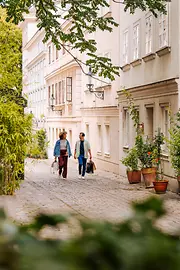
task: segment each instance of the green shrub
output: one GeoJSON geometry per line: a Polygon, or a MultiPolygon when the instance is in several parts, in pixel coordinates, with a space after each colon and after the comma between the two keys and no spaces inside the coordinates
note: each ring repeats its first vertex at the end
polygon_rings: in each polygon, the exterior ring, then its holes
{"type": "Polygon", "coordinates": [[[31,224],[23,226],[17,226],[13,224],[5,217],[3,212],[0,213],[0,269],[13,270],[73,270],[148,270],[180,270],[180,235],[169,235],[156,228],[155,224],[158,218],[162,217],[165,212],[162,201],[157,198],[151,198],[144,202],[133,204],[134,213],[131,218],[121,223],[100,222],[77,218],[69,215],[39,215],[31,224]],[[74,217],[74,223],[78,228],[78,233],[66,240],[50,239],[41,239],[40,234],[42,230],[47,226],[58,227],[68,226],[74,217]]]}
{"type": "Polygon", "coordinates": [[[7,101],[1,97],[0,102],[0,169],[1,167],[0,192],[2,194],[13,194],[16,189],[18,188],[24,172],[24,163],[23,163],[25,156],[27,146],[31,140],[32,119],[32,115],[24,115],[23,108],[11,101],[7,101]]]}
{"type": "Polygon", "coordinates": [[[121,160],[122,164],[126,166],[128,171],[138,171],[139,167],[138,169],[138,157],[137,150],[134,146],[134,148],[130,149],[126,157],[121,160]]]}
{"type": "Polygon", "coordinates": [[[48,144],[46,136],[46,134],[45,130],[41,129],[42,130],[39,130],[33,135],[31,143],[30,143],[27,151],[26,156],[33,158],[37,158],[46,159],[48,158],[47,153],[47,148],[48,144]]]}
{"type": "Polygon", "coordinates": [[[171,128],[169,132],[170,132],[170,140],[168,141],[168,145],[170,152],[170,156],[173,169],[175,170],[176,176],[180,176],[180,111],[176,114],[175,118],[172,123],[171,128]]]}

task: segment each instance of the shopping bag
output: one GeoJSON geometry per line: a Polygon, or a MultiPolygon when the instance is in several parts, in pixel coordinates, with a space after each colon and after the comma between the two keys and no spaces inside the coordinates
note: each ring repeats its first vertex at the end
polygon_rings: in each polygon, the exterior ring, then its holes
{"type": "Polygon", "coordinates": [[[54,161],[51,165],[51,173],[53,174],[57,174],[57,173],[59,169],[59,165],[57,161],[54,161]]]}
{"type": "Polygon", "coordinates": [[[94,169],[95,171],[96,169],[95,163],[91,160],[87,162],[86,171],[86,173],[93,174],[94,173],[94,169]]]}

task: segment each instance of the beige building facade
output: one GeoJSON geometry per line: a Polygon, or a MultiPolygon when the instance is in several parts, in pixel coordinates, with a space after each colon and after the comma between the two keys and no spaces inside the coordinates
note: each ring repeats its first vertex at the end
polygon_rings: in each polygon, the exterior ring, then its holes
{"type": "MultiPolygon", "coordinates": [[[[132,95],[139,114],[140,122],[144,124],[144,130],[145,136],[154,136],[159,127],[166,137],[169,138],[170,117],[168,112],[177,113],[179,106],[179,18],[180,7],[178,0],[175,0],[167,4],[167,15],[159,15],[156,19],[151,13],[138,11],[133,15],[124,12],[122,6],[121,9],[120,37],[121,43],[120,47],[122,72],[121,73],[121,89],[118,93],[119,106],[120,140],[120,159],[126,155],[127,150],[133,146],[135,137],[135,132],[131,118],[128,111],[127,102],[122,90],[126,88],[132,95]]],[[[176,182],[173,178],[173,173],[169,159],[167,146],[166,143],[163,148],[164,173],[167,178],[171,179],[171,187],[176,186],[176,182]]],[[[121,174],[125,174],[125,167],[120,163],[119,170],[121,174]]]]}
{"type": "MultiPolygon", "coordinates": [[[[38,44],[43,38],[43,32],[37,31],[35,19],[32,21],[35,31],[30,28],[30,20],[26,20],[22,26],[23,33],[27,32],[29,38],[24,40],[23,52],[24,56],[27,60],[24,65],[23,69],[29,87],[24,86],[24,91],[28,96],[28,111],[33,113],[38,124],[37,128],[41,128],[40,121],[42,113],[44,116],[44,126],[47,132],[49,144],[48,155],[52,158],[54,144],[58,137],[60,131],[66,130],[68,133],[68,138],[73,150],[80,131],[84,132],[91,145],[93,157],[98,168],[104,169],[111,172],[119,173],[119,112],[117,98],[117,91],[119,88],[119,78],[114,83],[107,79],[100,78],[95,75],[92,81],[94,86],[93,91],[104,91],[104,99],[99,99],[95,93],[90,93],[87,88],[88,76],[84,74],[79,66],[63,47],[59,52],[52,42],[48,41],[44,46],[42,51],[38,53],[34,53],[38,44]],[[42,81],[42,74],[43,76],[44,101],[39,101],[38,90],[39,81],[42,81]],[[34,84],[36,73],[39,72],[38,62],[41,58],[44,62],[44,72],[40,65],[40,75],[34,84]],[[34,63],[37,64],[38,68],[34,68],[35,73],[31,73],[34,63]]],[[[117,27],[112,33],[106,33],[102,31],[98,31],[91,36],[97,41],[98,55],[112,58],[113,64],[120,66],[120,54],[119,50],[120,42],[119,36],[121,36],[117,27]]],[[[117,22],[119,19],[119,6],[110,1],[107,1],[111,4],[110,8],[105,7],[100,9],[99,16],[114,16],[117,22]]],[[[87,56],[76,51],[71,51],[72,54],[83,62],[87,61],[87,56]]],[[[62,26],[64,31],[68,31],[70,25],[67,21],[62,21],[62,26]]],[[[88,67],[82,65],[85,73],[88,73],[88,67]]]]}
{"type": "MultiPolygon", "coordinates": [[[[119,24],[119,28],[114,28],[112,34],[98,30],[89,37],[95,39],[97,43],[97,54],[101,56],[110,57],[113,64],[122,67],[121,74],[112,83],[109,79],[100,78],[95,74],[92,80],[93,90],[103,92],[105,98],[101,99],[96,93],[89,92],[87,85],[89,77],[83,73],[88,73],[88,67],[82,64],[83,70],[63,48],[59,52],[50,40],[46,44],[42,44],[43,32],[37,31],[35,18],[31,16],[22,23],[23,35],[23,60],[24,82],[24,91],[28,96],[28,110],[33,112],[38,123],[38,128],[45,127],[49,142],[49,157],[53,157],[53,147],[60,131],[64,130],[68,131],[68,138],[73,149],[80,131],[86,132],[86,139],[91,143],[93,158],[99,168],[122,175],[126,175],[126,170],[120,161],[134,144],[135,134],[134,126],[129,113],[126,99],[121,90],[127,89],[133,96],[140,118],[140,122],[144,123],[144,131],[146,136],[154,136],[159,126],[167,138],[170,125],[169,111],[175,113],[178,109],[180,104],[179,93],[179,58],[180,54],[179,37],[179,23],[180,5],[178,0],[167,3],[167,15],[160,15],[156,18],[149,12],[137,11],[133,16],[123,10],[124,6],[109,0],[110,8],[105,7],[100,10],[100,16],[113,16],[119,24]]],[[[173,177],[167,146],[163,145],[163,154],[165,174],[171,180],[171,184],[176,186],[176,182],[173,177]]],[[[87,55],[81,54],[77,51],[70,52],[84,63],[87,59],[87,55]]],[[[63,30],[68,32],[69,26],[67,21],[62,21],[63,30]]]]}

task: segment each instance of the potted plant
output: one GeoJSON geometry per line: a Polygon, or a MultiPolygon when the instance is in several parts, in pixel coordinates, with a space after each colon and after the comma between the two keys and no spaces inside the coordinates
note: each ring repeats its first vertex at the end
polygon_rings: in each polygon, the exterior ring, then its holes
{"type": "Polygon", "coordinates": [[[136,142],[135,142],[137,150],[139,161],[140,159],[142,169],[142,173],[145,184],[147,188],[149,187],[153,187],[153,183],[156,179],[157,165],[157,161],[159,157],[158,152],[158,146],[159,148],[163,144],[164,138],[162,133],[158,133],[154,138],[148,138],[148,137],[144,140],[142,135],[137,135],[136,138],[136,142]]]}
{"type": "Polygon", "coordinates": [[[128,180],[130,184],[140,183],[141,181],[141,172],[138,167],[138,157],[137,150],[134,146],[134,148],[130,149],[126,157],[121,160],[122,164],[126,166],[127,168],[127,174],[128,180]]]}
{"type": "Polygon", "coordinates": [[[176,115],[174,120],[172,120],[171,124],[171,128],[169,131],[170,135],[170,139],[168,141],[168,146],[170,153],[170,157],[172,166],[175,172],[177,179],[179,188],[178,192],[180,192],[180,110],[176,115]]]}
{"type": "Polygon", "coordinates": [[[163,173],[163,164],[161,159],[162,153],[162,149],[161,147],[163,143],[164,145],[164,136],[161,132],[159,128],[158,130],[158,134],[155,137],[154,141],[155,147],[156,158],[155,160],[157,168],[155,181],[153,181],[154,188],[157,194],[162,194],[166,193],[169,180],[164,180],[163,173]]]}
{"type": "Polygon", "coordinates": [[[152,183],[155,179],[156,172],[156,168],[154,165],[154,157],[155,157],[154,153],[154,149],[153,144],[149,138],[146,138],[145,142],[142,135],[137,135],[135,144],[137,149],[138,157],[141,163],[141,170],[145,184],[146,187],[148,187],[152,186],[152,183]]]}

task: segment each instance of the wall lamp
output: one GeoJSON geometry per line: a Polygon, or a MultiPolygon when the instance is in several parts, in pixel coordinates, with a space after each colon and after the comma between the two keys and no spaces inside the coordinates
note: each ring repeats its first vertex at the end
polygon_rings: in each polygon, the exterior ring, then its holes
{"type": "Polygon", "coordinates": [[[91,67],[89,67],[89,71],[87,75],[88,77],[88,84],[86,85],[89,92],[92,93],[98,98],[102,100],[104,100],[104,91],[102,90],[96,91],[92,90],[94,89],[94,84],[92,84],[92,74],[91,67]]]}

